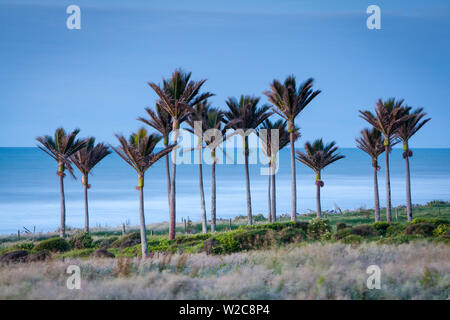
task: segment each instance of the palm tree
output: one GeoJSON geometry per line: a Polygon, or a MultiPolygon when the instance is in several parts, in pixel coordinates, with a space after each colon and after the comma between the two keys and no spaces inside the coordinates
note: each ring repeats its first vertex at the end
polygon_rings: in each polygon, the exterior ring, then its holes
{"type": "Polygon", "coordinates": [[[80,171],[82,175],[81,183],[84,187],[85,213],[85,232],[89,234],[89,222],[88,199],[88,189],[90,188],[90,184],[88,182],[88,175],[97,164],[110,153],[109,147],[101,143],[95,144],[95,138],[91,137],[86,139],[87,143],[83,148],[79,150],[70,157],[71,160],[80,171]]]}
{"type": "Polygon", "coordinates": [[[148,134],[145,129],[140,129],[137,133],[133,133],[128,140],[123,136],[117,134],[116,136],[120,143],[120,147],[112,147],[114,151],[138,173],[138,185],[135,189],[139,190],[140,206],[140,230],[142,253],[142,257],[146,258],[148,254],[148,249],[146,235],[144,208],[143,187],[144,189],[144,177],[146,170],[150,167],[157,161],[168,153],[173,149],[174,145],[169,145],[161,151],[157,153],[153,153],[155,148],[162,138],[158,133],[148,134]]]}
{"type": "Polygon", "coordinates": [[[204,123],[205,115],[208,111],[210,106],[210,104],[206,99],[196,105],[186,121],[192,130],[187,130],[197,135],[198,143],[197,150],[198,148],[199,166],[199,177],[200,197],[201,207],[202,229],[202,233],[207,233],[207,221],[205,203],[204,189],[203,184],[203,167],[202,163],[203,161],[202,156],[203,140],[202,135],[204,123]],[[200,132],[196,132],[196,122],[201,122],[200,132]]]}
{"type": "Polygon", "coordinates": [[[76,139],[77,134],[79,133],[79,129],[75,129],[71,134],[67,134],[63,128],[59,128],[55,130],[54,138],[48,135],[35,138],[42,145],[38,147],[46,153],[56,161],[57,161],[58,167],[57,175],[59,176],[60,184],[61,208],[61,216],[60,237],[65,238],[65,218],[66,214],[65,203],[64,184],[63,179],[65,175],[64,171],[67,169],[74,178],[73,171],[70,161],[70,156],[82,148],[86,145],[86,141],[76,139]]]}
{"type": "MultiPolygon", "coordinates": [[[[159,98],[159,103],[164,110],[172,117],[172,129],[174,132],[174,141],[178,141],[178,131],[182,122],[185,121],[190,112],[192,112],[194,106],[200,102],[212,96],[209,92],[200,94],[199,92],[206,79],[198,81],[191,80],[191,73],[187,73],[180,69],[176,69],[169,80],[162,78],[162,86],[152,83],[147,84],[155,91],[159,98]]],[[[169,240],[175,239],[176,215],[176,190],[175,186],[176,176],[176,152],[172,152],[172,165],[170,199],[170,213],[169,240]]]]}
{"type": "Polygon", "coordinates": [[[423,108],[419,108],[410,113],[411,107],[405,107],[405,113],[409,114],[411,117],[400,125],[397,131],[397,135],[403,143],[403,158],[405,159],[406,167],[406,189],[407,215],[408,221],[412,221],[412,210],[411,195],[410,178],[409,157],[412,157],[413,153],[409,148],[409,140],[424,124],[428,122],[432,118],[423,119],[427,113],[423,112],[423,108]]]}
{"type": "Polygon", "coordinates": [[[248,161],[249,152],[248,139],[248,130],[254,130],[272,114],[272,112],[268,111],[270,107],[267,104],[260,107],[256,106],[261,98],[241,95],[239,101],[233,97],[229,97],[226,102],[229,110],[224,113],[225,119],[225,123],[230,127],[239,132],[243,139],[243,143],[245,167],[247,201],[248,224],[252,226],[252,211],[251,204],[250,183],[248,161]]]}
{"type": "Polygon", "coordinates": [[[319,218],[321,218],[320,188],[324,186],[324,183],[321,179],[321,172],[325,167],[334,162],[345,157],[336,152],[338,148],[333,141],[325,145],[321,139],[317,139],[311,144],[310,142],[306,142],[305,147],[305,153],[296,150],[297,156],[297,160],[303,163],[309,167],[314,170],[315,174],[316,192],[317,216],[319,218]]]}
{"type": "Polygon", "coordinates": [[[386,186],[386,199],[387,203],[386,208],[386,214],[387,222],[391,222],[391,198],[390,177],[389,154],[392,146],[395,142],[395,133],[401,124],[409,118],[405,114],[405,110],[402,106],[404,100],[395,100],[395,98],[391,98],[383,102],[380,98],[376,104],[375,115],[368,111],[363,111],[359,110],[361,119],[362,118],[383,134],[384,138],[383,144],[385,148],[385,164],[386,186]]]}
{"type": "Polygon", "coordinates": [[[374,169],[374,188],[375,222],[381,221],[380,216],[379,194],[378,189],[378,177],[377,173],[380,168],[378,165],[378,156],[380,155],[385,151],[384,148],[382,136],[380,131],[375,128],[369,129],[367,128],[361,131],[361,136],[355,139],[358,148],[367,153],[371,157],[372,161],[372,166],[374,169]]]}
{"type": "MultiPolygon", "coordinates": [[[[149,108],[145,109],[150,119],[147,119],[139,116],[138,120],[144,123],[158,131],[162,135],[163,139],[163,144],[165,148],[169,146],[169,136],[172,130],[172,119],[169,113],[162,108],[160,104],[156,103],[155,112],[149,108]]],[[[166,154],[165,159],[166,179],[167,187],[168,203],[170,208],[170,189],[171,191],[170,183],[169,160],[169,156],[170,155],[166,154]]]]}
{"type": "Polygon", "coordinates": [[[264,93],[268,98],[270,103],[274,105],[273,111],[279,115],[288,122],[288,130],[290,134],[291,156],[291,220],[296,222],[297,204],[296,179],[295,156],[295,119],[298,115],[321,91],[320,90],[312,91],[313,79],[309,78],[297,88],[296,80],[294,76],[292,75],[286,78],[283,84],[279,80],[274,80],[270,85],[270,91],[265,91],[264,93]]]}
{"type": "MultiPolygon", "coordinates": [[[[262,141],[263,150],[265,154],[269,159],[268,198],[268,213],[269,222],[276,222],[276,171],[272,168],[277,168],[277,152],[282,149],[290,143],[290,135],[287,129],[287,123],[283,120],[278,120],[273,123],[267,118],[263,123],[260,128],[266,130],[267,134],[263,135],[261,130],[257,133],[262,141]],[[278,144],[274,143],[272,145],[272,130],[278,130],[278,144]]],[[[294,141],[301,137],[298,128],[294,128],[294,141]]]]}

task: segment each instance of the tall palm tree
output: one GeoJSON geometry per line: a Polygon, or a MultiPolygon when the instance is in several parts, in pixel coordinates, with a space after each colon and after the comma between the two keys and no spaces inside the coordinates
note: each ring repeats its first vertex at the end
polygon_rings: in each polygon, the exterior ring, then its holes
{"type": "Polygon", "coordinates": [[[317,216],[319,218],[321,218],[321,209],[320,192],[320,188],[324,186],[324,183],[321,179],[321,172],[325,167],[334,162],[345,157],[345,156],[340,154],[336,152],[338,148],[333,141],[325,145],[321,139],[317,139],[311,144],[310,142],[306,142],[305,147],[305,153],[296,150],[297,156],[297,160],[303,163],[309,167],[314,170],[315,174],[316,194],[317,216]]]}
{"type": "Polygon", "coordinates": [[[239,100],[233,97],[229,97],[226,101],[229,110],[224,113],[225,119],[224,118],[226,124],[235,130],[239,130],[243,140],[244,158],[245,168],[246,184],[247,204],[248,224],[252,226],[252,211],[251,204],[250,183],[248,161],[249,151],[247,131],[255,129],[273,113],[268,111],[270,107],[267,104],[260,107],[256,106],[261,98],[241,95],[239,100]]]}
{"type": "Polygon", "coordinates": [[[123,136],[117,134],[116,136],[119,141],[120,145],[119,147],[112,147],[114,151],[138,173],[138,186],[135,188],[139,191],[140,207],[140,230],[142,253],[142,257],[146,258],[148,254],[148,249],[146,235],[146,231],[144,209],[144,199],[143,195],[144,181],[144,177],[146,170],[150,167],[157,161],[168,153],[173,149],[174,145],[169,145],[161,151],[154,153],[155,148],[162,138],[158,133],[148,134],[145,129],[140,129],[137,133],[133,133],[128,140],[123,136]]]}
{"type": "MultiPolygon", "coordinates": [[[[139,116],[138,120],[144,123],[158,131],[162,135],[163,139],[163,144],[165,148],[169,146],[169,136],[172,130],[172,119],[169,113],[157,102],[154,111],[149,108],[144,108],[150,118],[148,119],[139,116]]],[[[167,187],[168,203],[170,208],[170,189],[171,191],[170,183],[169,160],[169,156],[170,155],[166,154],[165,159],[166,179],[167,187]]]]}
{"type": "Polygon", "coordinates": [[[370,129],[366,128],[361,131],[361,136],[355,139],[358,148],[367,153],[371,157],[372,161],[372,166],[374,170],[374,188],[375,222],[381,221],[380,218],[379,192],[378,189],[378,177],[377,173],[380,168],[378,165],[378,156],[382,154],[385,150],[384,148],[382,136],[380,131],[375,128],[370,129]]]}
{"type": "Polygon", "coordinates": [[[397,135],[403,143],[403,158],[405,159],[406,167],[406,201],[407,215],[408,221],[412,221],[412,210],[411,195],[410,176],[409,157],[412,157],[413,153],[409,148],[409,140],[422,126],[428,122],[432,118],[423,119],[427,113],[423,112],[423,108],[419,108],[410,113],[411,107],[405,107],[405,113],[409,114],[411,117],[400,125],[397,131],[397,135]]]}
{"type": "Polygon", "coordinates": [[[291,156],[291,220],[296,222],[297,204],[296,179],[295,156],[295,133],[295,119],[298,115],[321,91],[319,90],[313,91],[313,79],[309,78],[297,88],[296,80],[294,76],[292,75],[286,78],[283,84],[279,80],[274,80],[270,85],[270,91],[265,91],[264,93],[268,98],[270,103],[274,105],[273,111],[279,115],[288,122],[288,130],[290,134],[291,156]]]}
{"type": "MultiPolygon", "coordinates": [[[[178,131],[182,122],[185,121],[190,112],[192,112],[194,106],[200,102],[214,95],[208,92],[200,94],[200,90],[206,79],[198,81],[191,80],[191,73],[187,73],[180,69],[176,69],[173,73],[170,79],[162,79],[162,85],[160,86],[154,83],[147,84],[155,91],[159,98],[159,103],[164,110],[172,117],[172,129],[174,132],[174,141],[178,141],[178,131]]],[[[175,186],[176,176],[176,152],[172,152],[172,163],[170,199],[170,213],[169,240],[175,239],[176,215],[176,190],[175,186]]]]}
{"type": "Polygon", "coordinates": [[[71,160],[79,170],[81,172],[82,176],[81,182],[84,187],[85,213],[85,232],[89,234],[89,221],[88,198],[88,189],[90,188],[90,184],[88,182],[88,176],[91,172],[94,167],[104,158],[111,153],[108,146],[104,145],[103,143],[99,143],[95,146],[95,138],[91,137],[86,139],[87,143],[83,148],[79,150],[70,157],[71,160]]]}
{"type": "Polygon", "coordinates": [[[359,110],[361,119],[362,118],[383,134],[384,140],[383,144],[385,148],[385,165],[386,187],[386,199],[387,203],[386,208],[386,216],[387,222],[391,222],[391,198],[390,177],[389,154],[391,150],[391,146],[395,143],[395,134],[400,125],[409,118],[405,113],[405,110],[402,105],[405,100],[395,100],[395,98],[391,98],[383,102],[380,98],[378,101],[375,108],[375,115],[368,110],[364,111],[359,110]]]}
{"type": "Polygon", "coordinates": [[[199,177],[200,197],[201,207],[202,229],[202,233],[207,233],[207,221],[205,203],[204,189],[203,182],[203,160],[202,156],[203,142],[202,133],[204,129],[204,125],[205,115],[209,110],[210,104],[206,99],[196,105],[193,110],[190,114],[186,121],[191,128],[189,131],[196,135],[197,135],[198,143],[197,147],[198,151],[199,169],[199,177]],[[196,122],[201,122],[200,132],[196,132],[196,122]]]}
{"type": "MultiPolygon", "coordinates": [[[[267,135],[262,134],[261,130],[258,133],[260,140],[261,138],[264,153],[269,158],[268,198],[268,212],[269,222],[276,222],[276,173],[277,161],[277,152],[287,146],[290,142],[290,134],[287,129],[287,123],[283,120],[279,120],[272,122],[267,118],[259,128],[267,131],[267,135]],[[272,130],[278,130],[278,146],[276,143],[272,143],[272,130]]],[[[294,141],[298,139],[300,135],[298,128],[294,128],[294,141]]]]}
{"type": "Polygon", "coordinates": [[[54,138],[48,135],[35,138],[41,145],[37,146],[56,161],[58,165],[57,175],[59,176],[60,184],[61,208],[61,216],[60,237],[65,238],[65,218],[66,214],[65,203],[64,184],[63,179],[65,175],[64,171],[67,170],[74,178],[73,172],[73,168],[71,167],[70,156],[82,148],[86,145],[86,140],[80,140],[75,138],[79,132],[79,129],[75,129],[71,134],[67,134],[63,128],[59,128],[55,130],[54,138]]]}

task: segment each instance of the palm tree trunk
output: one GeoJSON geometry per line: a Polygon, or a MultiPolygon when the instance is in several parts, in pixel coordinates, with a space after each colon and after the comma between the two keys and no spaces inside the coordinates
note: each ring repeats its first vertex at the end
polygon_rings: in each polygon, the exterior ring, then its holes
{"type": "Polygon", "coordinates": [[[272,172],[272,177],[271,175],[272,181],[272,222],[276,222],[276,187],[275,172],[272,172]]]}
{"type": "Polygon", "coordinates": [[[389,146],[385,146],[385,169],[386,189],[386,199],[387,203],[386,208],[386,219],[388,223],[391,222],[391,195],[390,182],[389,161],[389,146]]]}
{"type": "MultiPolygon", "coordinates": [[[[175,184],[176,178],[176,151],[175,148],[172,152],[172,167],[171,180],[170,187],[171,185],[170,196],[170,204],[169,208],[170,212],[169,238],[169,240],[174,240],[176,232],[176,201],[175,203],[176,195],[176,188],[175,184]]],[[[176,121],[173,122],[174,140],[176,143],[178,139],[178,132],[179,126],[176,121]]]]}
{"type": "MultiPolygon", "coordinates": [[[[168,202],[169,208],[170,206],[170,200],[171,184],[170,180],[169,161],[169,154],[166,154],[165,159],[166,178],[167,188],[168,202]]],[[[165,138],[164,143],[165,148],[167,148],[168,144],[167,138],[165,138]]]]}
{"type": "Polygon", "coordinates": [[[406,166],[406,204],[407,216],[408,222],[411,222],[412,220],[412,211],[411,194],[410,177],[410,173],[409,158],[408,153],[405,158],[406,166]]]}
{"type": "Polygon", "coordinates": [[[269,162],[269,168],[268,166],[269,171],[268,178],[268,222],[271,223],[272,221],[271,203],[271,167],[269,162]]]}
{"type": "Polygon", "coordinates": [[[145,216],[144,213],[144,205],[143,186],[144,178],[143,176],[139,176],[139,184],[138,184],[140,203],[140,232],[141,240],[142,258],[146,258],[148,254],[148,248],[146,236],[145,216]]]}
{"type": "Polygon", "coordinates": [[[248,222],[249,226],[253,224],[252,219],[251,197],[250,188],[249,168],[248,163],[248,158],[249,154],[248,147],[248,137],[244,135],[244,153],[245,167],[246,185],[247,205],[248,222]]]}
{"type": "Polygon", "coordinates": [[[291,167],[291,221],[296,221],[297,206],[297,202],[296,195],[297,197],[296,184],[296,176],[295,157],[294,132],[292,131],[294,126],[294,125],[290,123],[289,126],[290,135],[291,167]]]}
{"type": "Polygon", "coordinates": [[[211,194],[211,233],[215,233],[216,227],[216,182],[215,167],[216,163],[215,154],[215,150],[214,150],[212,151],[211,152],[212,162],[211,183],[211,189],[212,187],[211,194]]]}
{"type": "Polygon", "coordinates": [[[61,207],[61,219],[60,232],[60,236],[61,238],[65,238],[65,222],[66,214],[65,201],[64,184],[63,180],[64,178],[64,169],[61,169],[61,165],[60,168],[58,172],[60,183],[60,187],[61,207]]]}
{"type": "Polygon", "coordinates": [[[207,221],[205,205],[205,200],[203,183],[202,162],[202,140],[199,136],[198,146],[199,148],[199,179],[200,193],[201,209],[202,227],[202,231],[203,233],[207,233],[207,221]]]}
{"type": "Polygon", "coordinates": [[[85,210],[85,232],[88,233],[89,233],[89,219],[88,200],[88,177],[86,173],[84,176],[83,174],[83,180],[84,192],[85,210]]]}
{"type": "Polygon", "coordinates": [[[321,186],[319,181],[316,180],[316,200],[317,214],[317,218],[321,218],[322,217],[321,212],[321,205],[320,190],[321,186]]]}
{"type": "Polygon", "coordinates": [[[374,201],[375,209],[374,207],[375,215],[375,222],[381,221],[380,220],[380,211],[379,198],[378,181],[378,177],[377,172],[378,170],[376,166],[374,168],[374,201]]]}

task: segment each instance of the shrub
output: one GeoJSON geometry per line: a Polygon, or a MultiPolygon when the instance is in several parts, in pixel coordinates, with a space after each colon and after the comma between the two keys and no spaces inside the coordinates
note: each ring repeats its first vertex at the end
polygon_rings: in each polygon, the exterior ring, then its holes
{"type": "Polygon", "coordinates": [[[39,252],[41,251],[62,252],[68,251],[71,247],[69,243],[65,240],[65,239],[57,237],[59,238],[51,238],[40,242],[35,246],[33,251],[39,252]]]}
{"type": "Polygon", "coordinates": [[[306,239],[306,234],[304,230],[299,228],[287,228],[280,231],[278,236],[277,239],[278,244],[282,244],[286,243],[295,242],[306,239]]]}
{"type": "Polygon", "coordinates": [[[375,228],[370,225],[357,225],[359,226],[355,226],[351,229],[351,233],[355,235],[358,235],[362,237],[366,237],[373,236],[377,235],[377,232],[375,228]]]}
{"type": "Polygon", "coordinates": [[[352,227],[348,228],[341,229],[338,231],[337,232],[334,237],[335,237],[336,240],[340,240],[352,234],[352,227]]]}
{"type": "Polygon", "coordinates": [[[92,248],[93,246],[93,238],[87,233],[81,233],[76,235],[69,240],[69,242],[72,248],[77,249],[85,249],[92,248]]]}
{"type": "Polygon", "coordinates": [[[433,232],[433,235],[437,237],[441,236],[445,236],[449,231],[450,233],[450,227],[448,225],[442,224],[436,227],[433,232]]]}
{"type": "Polygon", "coordinates": [[[76,249],[68,251],[60,255],[60,257],[69,258],[85,258],[90,256],[90,254],[95,250],[91,248],[87,248],[85,249],[76,249]]]}
{"type": "Polygon", "coordinates": [[[423,223],[432,224],[436,226],[441,225],[448,225],[450,224],[448,220],[440,218],[424,218],[418,217],[420,218],[414,218],[411,222],[411,224],[418,224],[423,223]]]}
{"type": "Polygon", "coordinates": [[[379,221],[372,224],[372,225],[380,236],[385,236],[388,228],[389,228],[390,224],[386,222],[382,221],[379,221]]]}
{"type": "Polygon", "coordinates": [[[411,224],[408,224],[405,230],[405,234],[410,235],[419,235],[427,237],[428,236],[432,236],[433,234],[434,229],[436,228],[435,225],[428,223],[415,223],[411,224]]]}
{"type": "Polygon", "coordinates": [[[363,238],[361,236],[353,234],[349,235],[348,235],[341,240],[343,243],[348,244],[358,244],[362,242],[363,238]]]}
{"type": "Polygon", "coordinates": [[[14,245],[14,248],[21,250],[31,251],[34,247],[36,245],[32,242],[22,242],[14,245]]]}
{"type": "Polygon", "coordinates": [[[307,233],[309,238],[316,240],[327,240],[331,238],[331,227],[328,220],[327,219],[313,218],[309,224],[308,226],[307,233]]]}
{"type": "Polygon", "coordinates": [[[351,226],[346,224],[347,223],[342,222],[338,222],[337,221],[336,226],[337,231],[339,231],[343,229],[351,228],[351,226]]]}
{"type": "Polygon", "coordinates": [[[267,220],[264,216],[263,214],[258,214],[253,216],[253,221],[258,222],[265,221],[267,220]]]}
{"type": "Polygon", "coordinates": [[[95,241],[94,240],[93,247],[97,247],[103,249],[109,248],[119,237],[117,236],[111,236],[105,239],[99,239],[95,241]]]}
{"type": "Polygon", "coordinates": [[[406,227],[404,224],[396,223],[391,223],[389,227],[386,230],[386,236],[390,237],[399,235],[403,234],[404,231],[406,227]]]}
{"type": "Polygon", "coordinates": [[[140,243],[140,233],[138,232],[134,232],[123,236],[119,238],[111,244],[111,247],[119,248],[123,248],[135,246],[135,245],[140,243]]]}

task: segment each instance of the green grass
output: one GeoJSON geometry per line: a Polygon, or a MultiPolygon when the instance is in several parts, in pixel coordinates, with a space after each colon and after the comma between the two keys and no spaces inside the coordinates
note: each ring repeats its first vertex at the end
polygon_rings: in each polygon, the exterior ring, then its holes
{"type": "MultiPolygon", "coordinates": [[[[216,234],[201,234],[201,223],[192,223],[189,228],[193,234],[184,233],[184,226],[179,224],[177,228],[177,236],[175,240],[168,240],[168,224],[157,224],[149,225],[147,234],[149,253],[164,252],[176,253],[177,252],[196,253],[204,251],[204,241],[212,237],[216,243],[211,253],[218,254],[225,254],[244,250],[265,249],[294,242],[335,241],[341,241],[345,243],[358,243],[364,241],[378,241],[382,243],[405,243],[422,237],[412,234],[406,234],[405,228],[407,224],[405,209],[401,208],[398,212],[398,219],[393,209],[393,225],[386,231],[379,230],[362,236],[358,232],[358,228],[337,233],[336,223],[344,223],[349,226],[373,225],[373,210],[360,210],[344,212],[340,214],[323,214],[331,228],[327,233],[313,236],[316,231],[311,231],[312,226],[310,222],[315,218],[315,214],[299,215],[297,225],[289,222],[289,218],[282,218],[276,223],[268,224],[259,214],[257,223],[252,226],[246,226],[246,219],[237,218],[231,222],[231,231],[229,221],[218,221],[216,234]]],[[[140,256],[141,250],[140,244],[132,245],[126,248],[120,248],[120,244],[135,233],[134,239],[139,239],[138,228],[129,228],[125,238],[118,229],[104,230],[94,230],[86,241],[86,245],[73,246],[73,239],[82,236],[81,231],[70,230],[68,242],[72,244],[70,248],[51,250],[57,258],[73,257],[78,258],[88,258],[93,251],[99,248],[103,240],[119,239],[111,242],[105,248],[117,257],[129,257],[140,256]]],[[[56,235],[50,233],[47,237],[41,235],[36,238],[29,236],[19,241],[13,236],[0,238],[0,255],[15,250],[27,250],[33,252],[40,248],[48,248],[44,244],[56,235]]],[[[434,202],[429,204],[413,207],[413,217],[420,222],[424,219],[428,224],[437,219],[450,221],[450,204],[446,202],[434,202]]],[[[433,235],[428,237],[430,241],[449,241],[445,235],[448,228],[442,225],[433,235]]],[[[385,222],[385,209],[381,216],[385,222]]]]}

